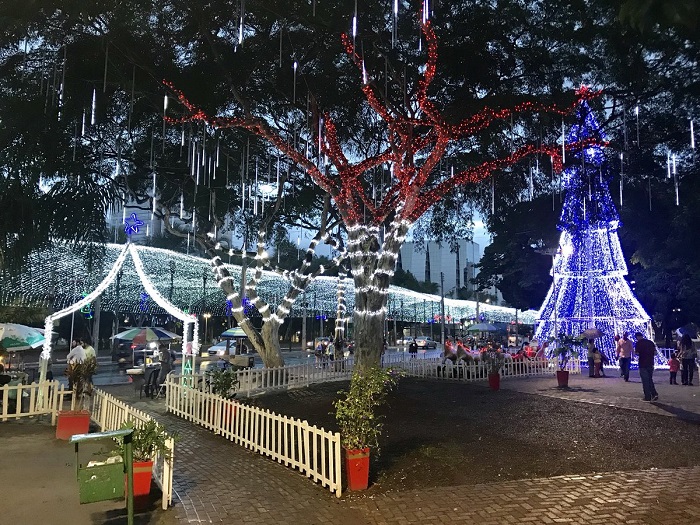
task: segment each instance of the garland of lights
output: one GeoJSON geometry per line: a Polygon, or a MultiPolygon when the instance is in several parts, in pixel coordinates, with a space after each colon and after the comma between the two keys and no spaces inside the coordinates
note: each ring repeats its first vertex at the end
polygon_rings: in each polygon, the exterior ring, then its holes
{"type": "MultiPolygon", "coordinates": [[[[144,269],[135,244],[127,243],[123,247],[107,275],[92,292],[83,295],[79,301],[56,312],[46,317],[45,322],[45,333],[52,333],[55,320],[80,311],[104,293],[116,279],[124,264],[127,255],[131,255],[138,277],[151,298],[171,315],[183,321],[183,356],[188,355],[189,359],[183,357],[183,375],[185,371],[185,361],[189,361],[191,367],[193,357],[199,353],[198,328],[198,321],[196,316],[191,316],[181,311],[164,298],[151,282],[144,269]],[[188,351],[188,326],[191,322],[194,326],[193,332],[194,336],[190,351],[188,351]]],[[[48,365],[51,355],[51,338],[46,338],[41,352],[40,381],[46,381],[48,365]]]]}
{"type": "MultiPolygon", "coordinates": [[[[31,253],[22,273],[14,276],[0,276],[0,304],[27,307],[46,307],[60,309],[75,302],[72,287],[68,279],[52,279],[51,272],[46,270],[48,264],[52,264],[57,275],[86,274],[85,286],[90,289],[99,285],[100,273],[88,275],[85,269],[87,263],[80,254],[66,258],[66,244],[56,243],[51,247],[31,253]]],[[[191,313],[206,313],[202,306],[205,301],[212,316],[225,316],[225,296],[214,287],[204,299],[192,300],[200,296],[202,288],[202,273],[210,268],[210,260],[159,248],[139,246],[138,252],[146,273],[163,296],[168,298],[172,276],[168,262],[173,260],[176,270],[171,302],[182,311],[187,309],[191,313]]],[[[124,263],[117,303],[116,282],[105,291],[101,299],[103,311],[139,313],[139,295],[144,286],[132,266],[133,262],[127,258],[124,263]]],[[[396,305],[403,303],[403,308],[395,307],[398,322],[427,322],[439,304],[441,296],[420,293],[391,285],[389,289],[389,300],[396,305]]],[[[306,297],[313,302],[315,296],[316,308],[310,315],[322,313],[332,317],[337,308],[337,278],[318,276],[306,289],[306,297]]],[[[265,271],[256,289],[263,299],[270,301],[285,294],[289,287],[289,278],[271,271],[265,271]]],[[[476,315],[476,302],[445,298],[446,308],[455,319],[473,319],[476,315]]],[[[480,303],[479,308],[488,322],[511,322],[516,318],[514,309],[480,303]]],[[[124,246],[110,243],[105,246],[104,262],[108,267],[113,264],[124,246]]],[[[347,314],[352,315],[355,305],[353,279],[345,281],[347,314]]],[[[519,319],[528,324],[534,324],[537,311],[519,312],[519,319]]],[[[167,315],[166,311],[150,300],[148,310],[152,316],[167,315]]],[[[226,269],[234,278],[240,274],[240,266],[225,264],[226,269]]],[[[302,318],[302,307],[295,303],[289,315],[302,318]]]]}
{"type": "Polygon", "coordinates": [[[198,336],[198,317],[190,315],[178,309],[162,296],[158,290],[153,286],[144,269],[142,261],[134,244],[129,244],[130,252],[137,273],[146,290],[153,300],[167,311],[171,315],[183,321],[183,344],[182,375],[183,377],[191,375],[194,371],[194,359],[199,353],[200,346],[198,336]],[[188,346],[188,342],[189,324],[193,324],[193,340],[191,346],[188,346]]]}
{"type": "Polygon", "coordinates": [[[596,341],[596,346],[603,351],[612,362],[616,360],[614,335],[639,332],[651,337],[650,318],[634,295],[624,277],[628,273],[617,232],[619,225],[619,217],[608,188],[605,155],[603,149],[606,144],[605,137],[587,103],[583,100],[579,106],[577,123],[570,130],[567,142],[582,144],[592,139],[598,142],[576,150],[570,163],[564,171],[563,178],[567,190],[559,222],[560,236],[560,248],[554,258],[552,272],[553,282],[538,315],[535,337],[538,341],[547,341],[560,335],[577,336],[588,328],[597,328],[605,334],[596,341]]]}
{"type": "MultiPolygon", "coordinates": [[[[45,319],[45,334],[52,334],[54,321],[63,317],[80,311],[99,297],[116,278],[127,256],[129,245],[127,244],[123,248],[107,276],[103,280],[92,292],[82,297],[78,302],[59,311],[49,315],[45,319]]],[[[52,337],[45,337],[43,348],[40,357],[40,382],[46,381],[48,369],[48,364],[51,357],[51,351],[52,337]]]]}

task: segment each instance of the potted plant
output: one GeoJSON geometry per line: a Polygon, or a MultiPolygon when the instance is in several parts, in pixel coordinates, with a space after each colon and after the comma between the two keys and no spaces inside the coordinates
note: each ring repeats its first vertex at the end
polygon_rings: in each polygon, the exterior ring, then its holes
{"type": "Polygon", "coordinates": [[[386,402],[387,394],[397,385],[400,374],[394,370],[374,367],[353,371],[349,391],[338,391],[343,397],[334,402],[336,420],[340,429],[342,446],[345,450],[345,466],[349,490],[364,490],[368,487],[370,447],[379,450],[378,441],[382,431],[382,417],[376,413],[377,409],[386,402]]]}
{"type": "Polygon", "coordinates": [[[505,356],[501,349],[496,347],[492,347],[481,353],[481,360],[487,370],[487,374],[490,388],[496,391],[500,389],[500,371],[505,362],[505,356]]]}
{"type": "MultiPolygon", "coordinates": [[[[218,369],[208,372],[208,381],[210,392],[223,398],[230,401],[235,398],[240,383],[235,369],[229,368],[227,369],[218,369]]],[[[236,405],[230,402],[222,411],[220,424],[225,425],[229,422],[233,421],[236,413],[236,405]]],[[[212,413],[212,419],[214,418],[212,413]]]]}
{"type": "Polygon", "coordinates": [[[218,369],[208,372],[208,380],[210,392],[226,399],[231,400],[235,398],[239,382],[236,370],[230,368],[226,369],[218,369]]]}
{"type": "Polygon", "coordinates": [[[95,358],[91,357],[79,363],[73,363],[69,364],[65,372],[70,384],[72,385],[72,394],[76,402],[76,410],[62,411],[58,411],[58,416],[56,432],[56,438],[66,440],[75,434],[83,434],[89,431],[90,416],[88,399],[92,394],[93,389],[92,378],[96,371],[97,367],[97,362],[95,358]]]}
{"type": "MultiPolygon", "coordinates": [[[[139,427],[135,426],[133,421],[127,421],[122,425],[121,429],[130,428],[134,430],[132,436],[133,470],[133,496],[140,496],[148,495],[150,491],[153,461],[157,453],[166,453],[168,437],[163,426],[154,420],[150,419],[139,427]]],[[[123,439],[119,439],[118,448],[112,454],[123,456],[123,439]]]]}
{"type": "Polygon", "coordinates": [[[568,387],[569,373],[567,366],[570,359],[579,356],[579,352],[578,348],[581,344],[581,340],[575,337],[565,334],[560,334],[555,338],[551,338],[550,341],[554,345],[553,355],[558,357],[559,370],[556,371],[558,386],[564,388],[568,387]]]}

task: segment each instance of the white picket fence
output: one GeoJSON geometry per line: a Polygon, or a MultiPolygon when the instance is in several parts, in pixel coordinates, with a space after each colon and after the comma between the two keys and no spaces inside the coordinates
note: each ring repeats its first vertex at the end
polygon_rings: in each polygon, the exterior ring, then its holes
{"type": "MultiPolygon", "coordinates": [[[[271,391],[309,386],[311,384],[330,381],[349,379],[352,373],[353,365],[353,359],[346,359],[316,364],[311,363],[271,368],[251,368],[237,371],[236,375],[239,383],[237,390],[239,396],[250,397],[255,394],[271,391]]],[[[193,388],[206,389],[206,374],[193,374],[188,380],[193,388]]]]}
{"type": "MultiPolygon", "coordinates": [[[[477,360],[467,363],[463,361],[458,364],[453,364],[449,361],[444,365],[441,358],[423,359],[410,359],[398,360],[391,362],[390,366],[400,369],[408,376],[412,377],[458,381],[482,381],[487,379],[489,367],[477,360]]],[[[550,359],[531,359],[519,360],[507,359],[499,371],[502,378],[539,376],[554,375],[559,368],[559,362],[557,358],[550,359]]],[[[567,364],[566,368],[571,374],[581,374],[580,359],[572,359],[567,364]]]]}
{"type": "MultiPolygon", "coordinates": [[[[126,421],[132,421],[137,428],[154,418],[144,412],[136,409],[103,391],[95,389],[91,399],[91,419],[104,431],[118,430],[126,421]]],[[[174,449],[174,439],[169,436],[166,440],[167,452],[156,454],[153,464],[153,477],[163,494],[162,507],[165,511],[172,503],[173,485],[174,449]]]]}
{"type": "MultiPolygon", "coordinates": [[[[290,467],[298,470],[340,497],[342,492],[340,433],[329,432],[303,421],[244,404],[207,392],[205,388],[192,388],[182,383],[177,376],[169,375],[166,384],[166,404],[169,412],[213,431],[236,443],[290,467]]],[[[285,382],[279,373],[252,377],[269,379],[268,389],[288,387],[290,382],[285,382]]]]}
{"type": "MultiPolygon", "coordinates": [[[[72,391],[65,389],[64,385],[56,381],[46,381],[41,383],[34,383],[27,385],[5,385],[0,388],[0,420],[4,422],[10,419],[16,419],[26,417],[34,417],[44,415],[52,415],[52,425],[56,425],[56,418],[58,411],[63,410],[66,398],[72,391]]],[[[70,410],[75,410],[75,399],[71,395],[70,404],[70,410]]]]}

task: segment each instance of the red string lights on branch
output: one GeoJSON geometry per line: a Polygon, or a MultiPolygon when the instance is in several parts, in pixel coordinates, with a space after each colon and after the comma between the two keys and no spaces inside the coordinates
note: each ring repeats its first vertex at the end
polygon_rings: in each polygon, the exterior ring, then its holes
{"type": "MultiPolygon", "coordinates": [[[[179,119],[165,118],[173,124],[200,119],[216,128],[236,127],[248,130],[268,141],[304,170],[314,182],[333,197],[347,227],[362,225],[374,227],[384,224],[390,218],[395,222],[412,223],[456,186],[479,182],[493,175],[495,171],[508,167],[533,154],[545,154],[551,157],[555,172],[562,169],[562,147],[528,145],[503,158],[493,159],[457,172],[437,182],[431,182],[431,176],[451,143],[476,135],[494,123],[522,113],[541,112],[562,115],[570,114],[582,100],[591,100],[601,93],[582,86],[576,93],[576,99],[570,106],[562,108],[537,102],[523,102],[511,108],[496,109],[486,108],[456,124],[447,123],[437,107],[428,97],[428,90],[436,74],[438,53],[437,39],[429,19],[421,14],[419,19],[427,50],[427,58],[424,71],[418,82],[413,105],[407,104],[403,107],[390,106],[368,74],[363,59],[357,52],[352,38],[343,33],[341,38],[347,54],[359,69],[363,81],[362,90],[369,105],[386,124],[387,144],[376,154],[355,162],[347,158],[340,143],[334,121],[329,114],[323,114],[311,132],[319,149],[316,159],[327,158],[334,169],[324,171],[280,134],[259,117],[249,116],[238,118],[211,117],[194,105],[171,82],[163,81],[175,94],[188,114],[179,119]],[[371,170],[389,162],[392,177],[382,192],[381,200],[377,203],[365,179],[371,170]]],[[[567,145],[565,149],[578,149],[588,146],[582,142],[567,145]]]]}

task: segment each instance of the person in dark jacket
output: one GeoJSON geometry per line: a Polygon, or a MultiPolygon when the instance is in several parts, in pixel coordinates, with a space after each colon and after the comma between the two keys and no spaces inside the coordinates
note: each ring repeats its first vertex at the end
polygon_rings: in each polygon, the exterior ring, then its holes
{"type": "Polygon", "coordinates": [[[636,342],[635,347],[635,352],[638,356],[639,373],[642,383],[644,395],[644,401],[658,401],[658,395],[653,382],[654,363],[656,354],[656,346],[651,340],[644,338],[642,334],[638,332],[635,335],[636,342]]]}

